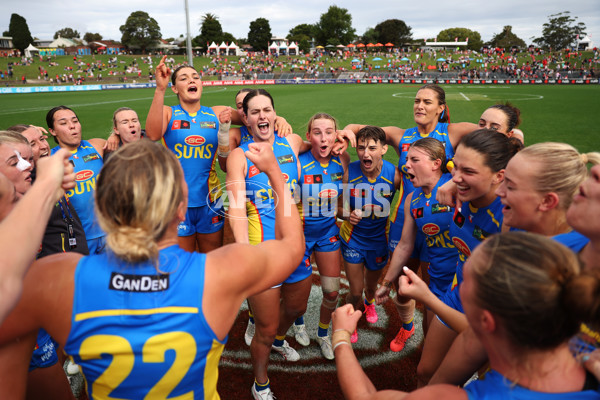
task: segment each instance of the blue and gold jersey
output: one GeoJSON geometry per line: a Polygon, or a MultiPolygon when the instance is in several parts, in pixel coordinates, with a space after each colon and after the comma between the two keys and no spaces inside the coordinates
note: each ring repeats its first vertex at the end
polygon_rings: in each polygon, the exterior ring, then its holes
{"type": "Polygon", "coordinates": [[[335,225],[337,211],[338,197],[342,195],[343,189],[343,182],[342,182],[344,171],[339,157],[332,156],[328,164],[321,164],[314,158],[313,153],[309,151],[299,155],[299,161],[301,165],[300,184],[301,202],[299,202],[299,212],[303,221],[305,233],[310,232],[315,232],[320,237],[319,232],[328,232],[333,225],[335,225]]]}
{"type": "Polygon", "coordinates": [[[217,136],[219,125],[218,118],[210,107],[202,106],[198,112],[190,114],[179,105],[172,107],[172,116],[161,142],[176,155],[183,169],[186,182],[189,190],[188,201],[188,207],[199,207],[213,202],[221,196],[220,182],[215,170],[218,140],[217,136]]]}
{"type": "Polygon", "coordinates": [[[248,142],[253,142],[253,137],[251,133],[249,131],[247,126],[240,126],[240,144],[242,144],[248,142]]]}
{"type": "Polygon", "coordinates": [[[410,178],[406,171],[406,166],[407,156],[410,145],[420,139],[428,137],[438,139],[444,146],[447,159],[453,157],[454,153],[448,133],[448,123],[438,123],[433,131],[428,134],[420,134],[417,127],[410,128],[405,131],[399,143],[399,155],[398,168],[402,174],[403,183],[402,190],[395,203],[390,216],[390,240],[399,241],[402,233],[402,227],[404,223],[404,202],[407,195],[414,191],[414,187],[410,181],[410,178]]]}
{"type": "MultiPolygon", "coordinates": [[[[249,159],[246,159],[247,164],[246,181],[246,209],[248,221],[248,235],[250,244],[257,244],[267,240],[275,239],[275,198],[267,175],[259,170],[249,159]]],[[[298,181],[298,167],[297,158],[293,150],[288,141],[285,137],[281,138],[275,134],[272,148],[282,173],[294,198],[297,189],[298,181]]],[[[249,141],[240,145],[240,147],[244,152],[248,150],[249,141]]]]}
{"type": "Polygon", "coordinates": [[[355,161],[348,166],[348,183],[347,192],[350,210],[362,209],[362,219],[357,225],[353,225],[347,220],[343,221],[340,231],[340,238],[351,247],[361,249],[373,249],[382,245],[387,247],[387,226],[392,201],[396,190],[394,184],[396,169],[394,165],[384,159],[380,175],[372,181],[363,175],[360,165],[360,161],[355,161]]]}
{"type": "Polygon", "coordinates": [[[428,196],[420,188],[416,188],[412,196],[410,211],[417,227],[417,235],[422,237],[425,241],[429,265],[428,269],[431,281],[436,281],[436,287],[446,289],[451,282],[456,271],[457,251],[450,237],[450,226],[451,225],[454,208],[440,204],[436,200],[436,194],[439,187],[451,179],[451,174],[443,174],[428,196]]]}
{"type": "Polygon", "coordinates": [[[463,278],[463,267],[466,260],[471,254],[476,247],[488,237],[493,234],[501,232],[503,217],[502,210],[503,206],[498,196],[489,206],[479,209],[474,207],[468,202],[462,205],[461,212],[455,210],[450,228],[450,234],[453,243],[458,251],[458,258],[455,276],[450,289],[459,296],[457,288],[462,282],[463,278]]]}
{"type": "Polygon", "coordinates": [[[205,280],[205,254],[189,253],[175,245],[160,251],[158,267],[149,261],[131,265],[120,260],[112,253],[83,257],[79,262],[75,272],[72,323],[65,350],[81,368],[86,379],[89,398],[112,398],[116,399],[165,398],[219,399],[216,388],[218,374],[217,367],[226,340],[219,341],[202,313],[202,303],[205,280]]]}
{"type": "MultiPolygon", "coordinates": [[[[75,188],[67,191],[66,195],[79,216],[85,234],[86,240],[94,239],[105,236],[97,221],[94,210],[94,201],[97,177],[103,165],[103,159],[91,144],[87,140],[82,140],[76,151],[72,152],[69,160],[73,162],[75,175],[76,184],[75,188]]],[[[55,153],[61,148],[58,146],[51,149],[51,154],[55,153]]]]}

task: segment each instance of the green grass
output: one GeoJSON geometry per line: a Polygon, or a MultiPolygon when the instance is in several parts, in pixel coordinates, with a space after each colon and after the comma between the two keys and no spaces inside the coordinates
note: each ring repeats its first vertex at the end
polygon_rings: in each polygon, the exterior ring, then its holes
{"type": "MultiPolygon", "coordinates": [[[[509,101],[521,109],[523,121],[520,128],[525,132],[526,144],[548,141],[562,141],[572,144],[581,152],[600,151],[600,129],[596,120],[600,104],[600,85],[528,85],[522,86],[444,85],[453,122],[477,122],[484,109],[500,101],[509,101]]],[[[336,117],[341,127],[350,123],[357,123],[408,128],[413,126],[412,105],[418,85],[381,84],[374,85],[273,85],[264,87],[274,96],[276,111],[288,120],[296,133],[304,137],[308,120],[315,112],[326,112],[336,117]]],[[[112,113],[119,107],[128,106],[136,110],[144,124],[154,91],[150,89],[132,89],[124,90],[0,95],[0,130],[18,123],[33,124],[46,127],[45,115],[50,108],[61,104],[73,107],[82,122],[84,138],[107,137],[112,129],[112,113]]],[[[234,97],[239,87],[205,87],[202,97],[203,105],[234,105],[234,97]]],[[[167,105],[175,105],[177,101],[174,94],[168,94],[165,101],[167,105]]],[[[385,157],[390,161],[397,164],[397,155],[391,149],[385,157]]]]}

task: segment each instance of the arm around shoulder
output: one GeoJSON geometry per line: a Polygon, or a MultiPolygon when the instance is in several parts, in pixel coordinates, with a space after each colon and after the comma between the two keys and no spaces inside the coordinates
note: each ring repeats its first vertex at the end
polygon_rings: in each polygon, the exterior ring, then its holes
{"type": "Polygon", "coordinates": [[[102,157],[104,156],[104,152],[107,141],[106,139],[98,138],[93,138],[88,140],[89,142],[94,148],[102,157]]]}

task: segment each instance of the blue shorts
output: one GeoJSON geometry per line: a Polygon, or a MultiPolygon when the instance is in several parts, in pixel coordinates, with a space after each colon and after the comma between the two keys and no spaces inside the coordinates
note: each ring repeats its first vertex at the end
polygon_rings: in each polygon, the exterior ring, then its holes
{"type": "Polygon", "coordinates": [[[305,259],[314,251],[325,252],[330,252],[338,250],[340,247],[339,228],[337,225],[333,224],[318,232],[313,229],[307,229],[308,224],[305,224],[305,244],[306,242],[305,259]]]}
{"type": "Polygon", "coordinates": [[[89,252],[89,255],[102,254],[105,252],[106,246],[106,239],[105,235],[100,237],[86,240],[89,252]]]}
{"type": "Polygon", "coordinates": [[[383,269],[387,263],[389,256],[387,246],[381,246],[380,248],[367,250],[349,247],[345,242],[341,241],[342,255],[346,262],[354,264],[363,264],[368,270],[375,271],[383,269]]]}
{"type": "Polygon", "coordinates": [[[459,288],[459,284],[452,289],[448,287],[445,293],[441,298],[444,303],[450,307],[464,314],[464,309],[463,309],[460,297],[459,288]]]}
{"type": "MultiPolygon", "coordinates": [[[[388,248],[390,253],[392,254],[400,241],[403,227],[404,219],[404,213],[400,214],[399,210],[395,223],[390,223],[389,233],[388,248]]],[[[413,251],[410,258],[418,259],[423,262],[428,262],[427,251],[427,242],[425,236],[417,234],[413,251]]]]}
{"type": "Polygon", "coordinates": [[[306,258],[296,269],[283,283],[289,284],[299,282],[311,276],[312,274],[312,266],[309,258],[306,258]]]}
{"type": "Polygon", "coordinates": [[[442,280],[438,278],[431,277],[431,275],[430,274],[430,279],[429,288],[433,294],[434,293],[439,299],[442,299],[445,295],[451,283],[446,280],[442,280]]]}
{"type": "Polygon", "coordinates": [[[29,371],[39,368],[46,368],[58,363],[58,356],[57,351],[58,345],[44,329],[40,329],[36,340],[36,344],[30,362],[29,371]]]}
{"type": "Polygon", "coordinates": [[[216,202],[210,205],[188,208],[186,214],[186,219],[178,225],[178,236],[183,237],[190,236],[196,233],[207,234],[217,232],[223,229],[224,221],[222,203],[216,202]]]}

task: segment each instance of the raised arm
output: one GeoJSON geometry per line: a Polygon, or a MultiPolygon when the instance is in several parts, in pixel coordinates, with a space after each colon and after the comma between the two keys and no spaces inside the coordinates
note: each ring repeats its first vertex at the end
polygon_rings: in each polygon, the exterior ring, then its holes
{"type": "Polygon", "coordinates": [[[231,149],[231,118],[232,113],[231,108],[227,108],[218,114],[219,121],[218,138],[218,147],[217,152],[219,165],[222,171],[227,172],[226,162],[231,149]]]}
{"type": "MultiPolygon", "coordinates": [[[[386,144],[393,146],[398,153],[398,147],[401,139],[405,131],[405,129],[400,128],[392,126],[387,126],[382,128],[386,134],[386,144]]],[[[361,129],[368,125],[358,124],[349,124],[344,127],[343,131],[344,130],[348,130],[355,134],[361,129]]]]}
{"type": "Polygon", "coordinates": [[[171,117],[171,108],[164,105],[164,98],[168,85],[171,74],[171,70],[164,63],[167,56],[163,56],[156,69],[156,88],[150,109],[149,110],[145,125],[147,137],[152,140],[160,140],[166,131],[166,130],[171,117]]]}
{"type": "Polygon", "coordinates": [[[244,153],[241,148],[237,148],[230,153],[227,159],[227,174],[226,181],[227,193],[230,203],[228,213],[229,221],[234,237],[236,243],[241,243],[245,244],[249,243],[248,230],[248,223],[246,207],[246,189],[245,178],[247,165],[244,153]]]}
{"type": "Polygon", "coordinates": [[[73,166],[67,161],[71,154],[66,150],[62,149],[50,158],[38,160],[38,174],[35,183],[0,224],[0,277],[0,322],[5,317],[7,313],[16,303],[22,290],[22,280],[28,268],[35,258],[36,253],[42,240],[46,225],[43,221],[48,221],[52,208],[59,198],[64,195],[64,189],[71,189],[74,185],[73,166]]]}
{"type": "Polygon", "coordinates": [[[251,143],[249,151],[244,154],[263,172],[267,174],[276,199],[275,214],[275,240],[266,241],[255,246],[244,244],[232,244],[208,253],[206,264],[207,272],[206,280],[211,283],[206,286],[203,298],[203,310],[207,320],[218,336],[224,338],[234,322],[242,301],[247,297],[265,290],[283,281],[290,275],[300,262],[304,253],[304,239],[300,217],[269,143],[251,143]]]}
{"type": "Polygon", "coordinates": [[[361,366],[353,351],[350,339],[351,332],[355,331],[357,323],[361,316],[361,312],[354,310],[350,303],[336,309],[332,314],[332,344],[335,354],[335,358],[338,380],[345,399],[352,400],[390,400],[403,399],[409,394],[404,392],[392,390],[388,390],[378,391],[364,371],[361,366]]]}

